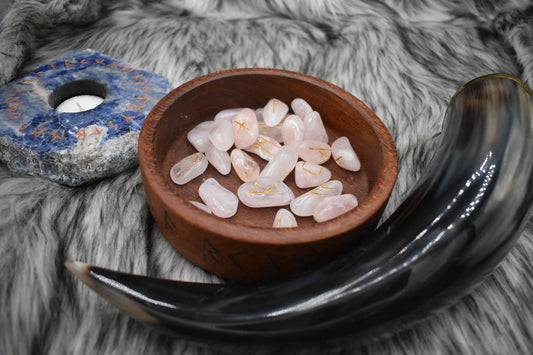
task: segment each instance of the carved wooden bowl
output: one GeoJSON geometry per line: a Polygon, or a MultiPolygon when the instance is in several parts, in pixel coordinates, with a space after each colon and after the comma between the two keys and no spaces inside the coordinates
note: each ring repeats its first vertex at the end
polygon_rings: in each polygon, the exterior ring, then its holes
{"type": "MultiPolygon", "coordinates": [[[[139,161],[145,190],[152,215],[165,236],[184,257],[204,269],[227,279],[249,282],[271,280],[302,271],[332,258],[354,245],[360,236],[375,228],[393,188],[397,174],[397,155],[392,136],[375,114],[359,100],[344,90],[320,79],[299,73],[273,69],[254,68],[223,71],[197,78],[173,90],[156,105],[146,119],[139,138],[139,161]],[[361,171],[353,172],[342,169],[331,158],[323,165],[332,171],[332,179],[340,180],[344,185],[343,193],[353,193],[357,198],[360,205],[347,213],[329,221],[317,223],[310,217],[297,217],[298,228],[271,228],[278,207],[253,209],[240,203],[236,214],[232,218],[224,219],[207,213],[188,201],[201,201],[197,189],[206,178],[213,177],[223,186],[235,193],[242,182],[233,170],[224,177],[211,166],[200,176],[184,185],[175,185],[170,178],[170,169],[177,162],[196,151],[186,138],[187,133],[200,122],[213,119],[215,114],[224,109],[238,107],[262,108],[272,98],[277,98],[288,104],[296,97],[301,97],[320,113],[329,136],[329,144],[342,135],[348,137],[361,162],[361,171]]],[[[284,181],[297,196],[311,189],[300,189],[294,184],[294,171],[284,181]]],[[[266,162],[250,153],[263,168],[266,162]]]]}

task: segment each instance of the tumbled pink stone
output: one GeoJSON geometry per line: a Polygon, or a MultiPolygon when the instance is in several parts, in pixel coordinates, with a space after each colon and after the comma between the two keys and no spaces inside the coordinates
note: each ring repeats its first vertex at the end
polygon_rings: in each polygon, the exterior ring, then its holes
{"type": "Polygon", "coordinates": [[[307,216],[312,216],[319,201],[326,196],[330,196],[339,195],[342,193],[343,186],[341,182],[337,180],[331,180],[297,197],[291,201],[290,206],[291,211],[296,215],[304,217],[307,216]]]}
{"type": "Polygon", "coordinates": [[[170,173],[171,180],[175,183],[179,185],[183,185],[192,180],[203,173],[206,169],[209,163],[203,153],[198,152],[188,156],[178,162],[171,168],[170,173]]]}
{"type": "Polygon", "coordinates": [[[258,164],[250,155],[243,151],[239,149],[233,149],[230,155],[232,165],[235,171],[241,180],[245,182],[255,180],[258,176],[260,172],[260,168],[258,164]]]}
{"type": "Polygon", "coordinates": [[[204,121],[192,128],[187,134],[187,139],[194,147],[198,152],[205,152],[211,143],[209,137],[210,130],[215,121],[204,121]]]}
{"type": "Polygon", "coordinates": [[[303,121],[300,116],[294,115],[289,115],[284,119],[281,130],[284,144],[299,144],[304,138],[305,132],[304,125],[303,121]]]}
{"type": "Polygon", "coordinates": [[[220,119],[232,121],[230,120],[243,108],[228,108],[230,109],[225,109],[220,111],[215,115],[214,120],[215,121],[222,120],[220,119]]]}
{"type": "Polygon", "coordinates": [[[227,119],[220,119],[216,121],[215,120],[210,129],[209,137],[212,144],[218,149],[223,151],[227,151],[232,147],[234,142],[231,121],[227,119]]]}
{"type": "Polygon", "coordinates": [[[288,205],[293,198],[294,200],[294,194],[288,186],[278,179],[271,177],[259,177],[258,179],[247,182],[240,186],[237,193],[240,200],[246,206],[255,208],[281,206],[288,205]]]}
{"type": "Polygon", "coordinates": [[[313,216],[316,222],[323,222],[337,217],[355,208],[358,204],[357,198],[352,194],[344,194],[336,196],[329,196],[322,198],[316,206],[314,211],[313,216]]]}
{"type": "Polygon", "coordinates": [[[270,176],[282,181],[287,177],[294,168],[296,164],[298,159],[298,155],[297,148],[294,146],[289,145],[289,146],[286,145],[281,147],[277,154],[271,159],[259,174],[260,177],[270,176]]]}
{"type": "Polygon", "coordinates": [[[303,140],[298,146],[298,154],[301,159],[315,164],[322,164],[330,158],[331,154],[331,147],[326,143],[318,141],[308,140],[303,140]]]}
{"type": "Polygon", "coordinates": [[[308,162],[302,161],[298,161],[295,167],[295,182],[298,187],[303,188],[315,187],[320,185],[330,180],[332,175],[330,170],[320,165],[308,162]]]}
{"type": "Polygon", "coordinates": [[[245,151],[253,153],[257,155],[261,158],[268,161],[272,159],[277,153],[282,146],[274,139],[270,137],[262,135],[259,135],[255,143],[248,147],[244,148],[245,151]]]}
{"type": "Polygon", "coordinates": [[[255,111],[258,122],[264,122],[262,113],[263,113],[264,108],[262,106],[261,108],[257,108],[255,111]]]}
{"type": "Polygon", "coordinates": [[[239,200],[235,194],[218,183],[218,181],[213,178],[207,178],[200,186],[198,191],[201,199],[211,211],[215,215],[222,218],[228,218],[233,216],[237,212],[239,200]]]}
{"type": "Polygon", "coordinates": [[[354,171],[359,171],[361,166],[360,161],[357,155],[353,149],[347,137],[343,136],[335,140],[332,144],[331,148],[333,157],[336,163],[341,167],[347,170],[354,171]]]}
{"type": "Polygon", "coordinates": [[[232,119],[232,125],[233,137],[235,145],[238,149],[242,149],[247,147],[255,143],[259,135],[259,129],[255,112],[254,110],[248,108],[244,108],[237,113],[232,119]]]}
{"type": "Polygon", "coordinates": [[[225,175],[229,174],[231,170],[231,159],[229,153],[226,151],[220,150],[215,147],[211,144],[205,153],[205,155],[208,161],[220,174],[225,175]]]}
{"type": "Polygon", "coordinates": [[[328,136],[326,131],[322,120],[319,113],[316,111],[312,111],[304,116],[303,119],[305,130],[305,140],[311,140],[320,141],[326,143],[328,142],[328,136]]]}
{"type": "Polygon", "coordinates": [[[192,204],[202,210],[210,214],[212,214],[211,210],[204,204],[200,202],[191,200],[191,201],[188,202],[192,204]]]}
{"type": "Polygon", "coordinates": [[[290,228],[297,227],[297,222],[295,216],[288,210],[284,208],[282,208],[277,211],[273,223],[273,228],[290,228]]]}
{"type": "Polygon", "coordinates": [[[258,117],[259,134],[271,137],[279,143],[283,143],[282,128],[282,124],[281,122],[276,125],[271,127],[266,125],[262,119],[261,121],[258,117]]]}
{"type": "Polygon", "coordinates": [[[312,107],[304,99],[300,98],[295,98],[291,103],[291,107],[294,113],[300,117],[302,118],[306,116],[309,113],[313,111],[312,107]]]}
{"type": "Polygon", "coordinates": [[[270,100],[265,106],[262,113],[265,124],[270,127],[274,126],[281,122],[286,115],[289,109],[288,105],[278,99],[274,98],[270,100]]]}

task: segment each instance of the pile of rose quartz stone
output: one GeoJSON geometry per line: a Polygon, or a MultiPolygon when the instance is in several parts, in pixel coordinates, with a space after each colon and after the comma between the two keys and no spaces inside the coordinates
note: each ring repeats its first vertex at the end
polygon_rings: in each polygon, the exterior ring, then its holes
{"type": "Polygon", "coordinates": [[[270,100],[264,107],[255,110],[248,108],[234,108],[222,110],[210,121],[204,121],[188,132],[187,138],[197,151],[178,162],[171,168],[170,175],[173,182],[182,185],[201,175],[207,168],[209,162],[220,174],[226,175],[230,173],[232,165],[240,179],[244,182],[238,189],[237,196],[213,178],[206,179],[199,187],[199,196],[205,204],[195,201],[190,201],[196,206],[219,217],[226,218],[232,217],[237,211],[239,200],[245,205],[253,208],[290,206],[290,211],[284,208],[279,209],[273,221],[273,227],[296,227],[297,223],[294,215],[304,217],[312,216],[317,223],[330,220],[356,207],[358,203],[354,194],[342,194],[343,187],[340,181],[331,179],[332,175],[330,170],[322,166],[331,156],[339,166],[347,170],[356,171],[360,170],[360,162],[347,137],[340,137],[329,146],[326,130],[319,114],[304,100],[298,97],[291,102],[292,114],[287,104],[275,98],[270,100]],[[283,181],[294,170],[296,187],[313,189],[297,197],[283,181]],[[257,163],[248,152],[268,161],[262,171],[257,163]]]}

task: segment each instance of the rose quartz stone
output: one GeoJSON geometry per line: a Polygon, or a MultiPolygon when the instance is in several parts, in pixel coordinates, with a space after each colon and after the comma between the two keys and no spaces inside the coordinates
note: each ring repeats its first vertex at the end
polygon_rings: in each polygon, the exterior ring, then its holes
{"type": "Polygon", "coordinates": [[[208,161],[220,174],[225,175],[229,174],[231,170],[231,159],[229,153],[226,151],[220,150],[215,147],[211,144],[205,153],[205,155],[208,161]]]}
{"type": "Polygon", "coordinates": [[[288,228],[297,227],[297,222],[295,216],[288,210],[284,208],[282,208],[277,211],[273,223],[273,228],[288,228]]]}
{"type": "Polygon", "coordinates": [[[201,199],[211,211],[215,215],[222,218],[228,218],[233,216],[237,212],[239,200],[235,194],[218,183],[218,181],[213,178],[207,178],[200,186],[198,191],[201,199]]]}
{"type": "Polygon", "coordinates": [[[202,210],[210,214],[212,214],[211,210],[204,204],[200,202],[191,200],[191,201],[188,202],[192,204],[202,210]]]}
{"type": "Polygon", "coordinates": [[[352,194],[344,194],[336,196],[329,196],[322,198],[316,206],[314,211],[313,216],[316,222],[322,222],[330,220],[339,216],[355,208],[358,204],[357,198],[352,194]]]}
{"type": "Polygon", "coordinates": [[[233,145],[234,141],[231,121],[227,119],[220,119],[215,121],[211,127],[209,134],[209,138],[212,144],[218,149],[224,151],[228,151],[233,145]]]}
{"type": "Polygon", "coordinates": [[[179,185],[185,184],[200,175],[206,170],[208,163],[207,159],[203,153],[198,152],[188,156],[178,162],[171,168],[170,173],[171,180],[175,183],[179,185]]]}
{"type": "Polygon", "coordinates": [[[304,188],[315,187],[320,185],[330,180],[332,175],[330,170],[320,165],[308,162],[302,161],[298,161],[295,167],[295,181],[296,185],[300,188],[304,188]]]}
{"type": "Polygon", "coordinates": [[[312,111],[304,116],[303,119],[305,130],[305,140],[313,140],[328,143],[328,136],[326,131],[322,120],[319,113],[316,111],[312,111]]]}
{"type": "Polygon", "coordinates": [[[211,143],[209,137],[210,130],[215,121],[204,121],[197,125],[187,133],[187,139],[194,147],[198,152],[205,152],[211,143]]]}
{"type": "Polygon", "coordinates": [[[264,109],[262,106],[261,108],[257,108],[255,111],[258,122],[263,122],[264,124],[263,114],[262,114],[264,109]]]}
{"type": "Polygon", "coordinates": [[[302,118],[306,116],[309,113],[313,111],[312,107],[305,100],[301,98],[295,98],[291,103],[291,107],[294,113],[300,117],[302,118]]]}
{"type": "Polygon", "coordinates": [[[284,119],[281,130],[284,144],[299,144],[304,138],[305,132],[304,125],[303,121],[300,116],[294,115],[289,115],[284,119]]]}
{"type": "Polygon", "coordinates": [[[326,196],[330,196],[339,195],[342,193],[343,186],[341,182],[337,180],[331,180],[297,197],[291,201],[290,206],[291,211],[296,215],[304,217],[308,216],[312,216],[315,210],[316,205],[320,202],[320,200],[326,196]]]}
{"type": "Polygon", "coordinates": [[[258,179],[247,182],[240,186],[237,193],[240,200],[246,206],[255,208],[266,207],[271,207],[288,205],[294,198],[294,194],[287,185],[278,179],[271,177],[259,177],[258,179]]]}
{"type": "Polygon", "coordinates": [[[308,140],[303,140],[298,146],[298,152],[299,156],[302,160],[310,162],[316,164],[322,164],[326,162],[330,158],[331,154],[331,147],[326,143],[318,141],[308,140]]]}
{"type": "Polygon", "coordinates": [[[253,153],[257,155],[261,158],[268,161],[272,159],[278,152],[281,147],[280,143],[279,143],[274,139],[270,137],[262,135],[259,135],[255,143],[248,147],[244,148],[245,151],[253,153]]]}
{"type": "Polygon", "coordinates": [[[277,154],[270,160],[260,173],[259,176],[262,177],[270,176],[282,181],[291,173],[294,168],[296,164],[298,159],[298,155],[297,148],[290,145],[286,145],[281,147],[277,154]]]}
{"type": "Polygon", "coordinates": [[[286,115],[289,109],[288,105],[276,98],[271,98],[265,106],[262,113],[264,122],[267,126],[272,127],[276,125],[281,122],[286,115]]]}
{"type": "Polygon", "coordinates": [[[247,108],[242,108],[232,119],[232,127],[233,137],[235,145],[238,149],[242,149],[254,144],[257,140],[259,133],[259,128],[255,112],[254,110],[247,108]]]}
{"type": "Polygon", "coordinates": [[[258,119],[259,133],[261,135],[269,136],[275,140],[279,143],[283,143],[282,128],[282,123],[278,123],[277,125],[271,127],[266,125],[263,121],[258,119]]]}
{"type": "Polygon", "coordinates": [[[353,149],[347,137],[343,136],[335,140],[332,144],[331,148],[333,157],[336,163],[341,167],[347,170],[352,171],[359,171],[361,166],[360,161],[357,155],[353,149]]]}
{"type": "Polygon", "coordinates": [[[283,141],[281,129],[282,128],[282,124],[281,122],[276,125],[272,127],[267,126],[264,121],[263,116],[263,112],[264,108],[259,108],[257,109],[256,110],[256,114],[259,127],[259,135],[263,135],[271,137],[279,143],[282,143],[283,141]]]}
{"type": "Polygon", "coordinates": [[[239,149],[233,149],[230,155],[232,165],[239,178],[244,182],[255,180],[258,176],[260,172],[260,168],[258,164],[250,155],[243,151],[239,149]]]}
{"type": "Polygon", "coordinates": [[[230,109],[225,109],[220,111],[215,115],[214,120],[215,121],[222,120],[230,120],[243,108],[228,108],[230,109]]]}

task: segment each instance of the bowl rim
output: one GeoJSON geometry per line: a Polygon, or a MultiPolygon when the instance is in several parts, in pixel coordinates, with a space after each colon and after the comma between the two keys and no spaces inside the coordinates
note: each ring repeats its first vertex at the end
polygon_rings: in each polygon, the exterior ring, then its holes
{"type": "Polygon", "coordinates": [[[156,104],[146,118],[140,132],[138,156],[143,181],[157,197],[167,210],[171,210],[189,223],[196,227],[229,240],[253,244],[274,245],[288,245],[312,243],[326,240],[336,236],[345,234],[365,223],[368,219],[383,210],[391,194],[397,178],[398,170],[397,150],[392,137],[385,125],[370,108],[349,92],[325,80],[303,73],[274,68],[240,68],[213,72],[190,80],[172,90],[156,104]],[[320,223],[318,229],[316,224],[291,228],[277,228],[245,225],[206,213],[175,193],[175,187],[170,185],[169,180],[163,177],[154,149],[149,148],[153,143],[158,124],[164,112],[183,95],[206,83],[240,75],[266,75],[286,77],[302,81],[322,88],[346,101],[352,106],[357,108],[360,114],[376,134],[381,150],[383,166],[366,198],[360,201],[357,208],[331,220],[320,223]],[[158,171],[158,174],[152,174],[149,179],[145,178],[145,171],[158,171]],[[295,229],[300,235],[305,233],[305,240],[301,237],[295,237],[295,229]],[[203,218],[197,218],[201,212],[203,218]]]}

